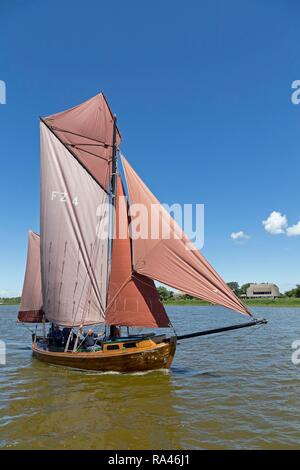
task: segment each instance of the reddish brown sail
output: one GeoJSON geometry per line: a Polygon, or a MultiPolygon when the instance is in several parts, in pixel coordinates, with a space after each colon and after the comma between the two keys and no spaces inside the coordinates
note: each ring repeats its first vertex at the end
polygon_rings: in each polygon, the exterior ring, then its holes
{"type": "Polygon", "coordinates": [[[117,177],[116,225],[116,231],[112,249],[112,257],[111,274],[109,286],[108,308],[106,314],[105,322],[108,324],[144,327],[165,327],[169,326],[169,320],[164,308],[160,300],[153,280],[147,277],[137,273],[132,273],[132,267],[131,244],[128,234],[128,217],[127,204],[120,176],[117,177]]]}
{"type": "Polygon", "coordinates": [[[28,237],[28,247],[26,268],[22,294],[20,309],[18,313],[18,320],[22,322],[41,322],[43,317],[42,304],[43,304],[42,297],[41,276],[40,253],[40,236],[30,230],[28,237]]]}
{"type": "Polygon", "coordinates": [[[159,224],[160,229],[156,237],[149,236],[132,239],[133,253],[133,266],[135,271],[142,275],[147,276],[186,293],[204,300],[227,307],[243,314],[252,316],[248,310],[235,295],[219,275],[191,242],[184,233],[143,182],[123,156],[122,160],[129,192],[130,205],[139,204],[145,209],[144,223],[150,228],[151,218],[155,215],[155,224],[159,224]],[[167,232],[165,228],[169,229],[169,238],[164,238],[162,234],[167,232]]]}
{"type": "MultiPolygon", "coordinates": [[[[80,162],[106,191],[108,191],[110,182],[112,154],[113,150],[113,135],[114,125],[113,116],[103,93],[100,93],[90,99],[79,105],[67,110],[47,117],[45,121],[58,138],[64,143],[80,162]]],[[[120,135],[117,129],[116,142],[118,148],[120,142],[120,135]]]]}

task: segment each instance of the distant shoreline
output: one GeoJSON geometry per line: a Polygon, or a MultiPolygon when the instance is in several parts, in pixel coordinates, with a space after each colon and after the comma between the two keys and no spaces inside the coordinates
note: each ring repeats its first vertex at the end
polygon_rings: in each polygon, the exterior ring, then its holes
{"type": "Polygon", "coordinates": [[[16,305],[20,305],[20,302],[2,302],[4,303],[0,303],[0,307],[3,306],[16,305]]]}
{"type": "MultiPolygon", "coordinates": [[[[282,308],[289,307],[300,308],[300,298],[293,298],[283,297],[285,298],[269,299],[246,299],[241,301],[247,306],[266,307],[273,307],[282,308]]],[[[167,306],[207,306],[211,305],[210,303],[203,301],[199,299],[176,299],[170,300],[163,301],[163,304],[167,306]]],[[[7,299],[0,303],[0,307],[12,305],[13,306],[20,304],[20,299],[7,299]]]]}
{"type": "MultiPolygon", "coordinates": [[[[265,307],[273,307],[282,308],[289,307],[300,308],[300,298],[279,298],[275,299],[247,299],[243,300],[241,299],[244,304],[248,306],[265,307]]],[[[195,299],[180,299],[176,300],[164,301],[163,304],[169,306],[173,305],[176,306],[205,306],[212,305],[207,302],[201,300],[195,299]]]]}
{"type": "Polygon", "coordinates": [[[21,302],[21,297],[14,297],[12,298],[0,298],[0,306],[3,305],[19,305],[21,302]]]}

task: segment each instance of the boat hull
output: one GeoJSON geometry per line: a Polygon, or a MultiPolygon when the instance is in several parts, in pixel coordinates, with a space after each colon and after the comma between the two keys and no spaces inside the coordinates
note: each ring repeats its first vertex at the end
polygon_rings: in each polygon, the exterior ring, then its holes
{"type": "Polygon", "coordinates": [[[176,338],[172,338],[157,344],[152,341],[141,341],[141,344],[132,351],[123,350],[115,351],[81,352],[58,352],[50,351],[35,343],[31,346],[34,357],[41,361],[51,364],[85,370],[90,370],[102,372],[114,371],[123,373],[130,372],[136,372],[163,369],[167,369],[170,367],[176,351],[176,338]]]}

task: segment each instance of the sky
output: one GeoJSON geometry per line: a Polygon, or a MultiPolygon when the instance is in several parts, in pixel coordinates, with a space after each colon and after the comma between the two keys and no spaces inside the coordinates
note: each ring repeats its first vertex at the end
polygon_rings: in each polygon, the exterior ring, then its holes
{"type": "Polygon", "coordinates": [[[300,78],[299,55],[300,30],[298,22],[300,5],[296,0],[229,0],[147,1],[55,0],[0,0],[0,80],[6,84],[6,104],[0,104],[0,296],[13,296],[21,293],[26,257],[28,229],[39,231],[39,118],[75,105],[103,90],[117,116],[122,136],[122,151],[159,200],[165,203],[201,203],[205,205],[205,241],[202,252],[226,281],[251,282],[275,282],[283,292],[300,282],[300,227],[299,188],[300,162],[300,106],[292,103],[292,83],[300,78]]]}

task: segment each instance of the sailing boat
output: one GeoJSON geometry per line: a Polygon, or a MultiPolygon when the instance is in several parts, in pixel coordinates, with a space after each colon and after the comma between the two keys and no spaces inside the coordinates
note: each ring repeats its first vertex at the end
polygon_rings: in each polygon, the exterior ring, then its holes
{"type": "Polygon", "coordinates": [[[48,363],[80,369],[127,372],[170,368],[175,353],[177,340],[255,325],[266,322],[254,318],[249,322],[218,329],[178,336],[173,329],[171,335],[154,333],[136,334],[129,328],[173,328],[158,294],[154,281],[160,282],[185,293],[252,317],[250,312],[196,248],[147,187],[125,158],[119,154],[121,135],[104,94],[100,93],[83,103],[65,111],[40,119],[41,159],[41,194],[40,235],[29,231],[28,251],[25,276],[18,321],[26,323],[42,323],[43,335],[33,334],[32,352],[36,358],[48,363]],[[131,209],[137,203],[148,209],[145,224],[150,223],[150,213],[155,213],[157,226],[168,229],[170,236],[165,238],[161,231],[154,237],[130,237],[131,209]],[[46,333],[46,321],[68,330],[68,340],[59,348],[52,347],[46,333]],[[98,336],[92,351],[82,349],[83,329],[92,325],[104,326],[104,331],[98,336]],[[117,164],[120,155],[128,190],[127,198],[117,164]]]}

